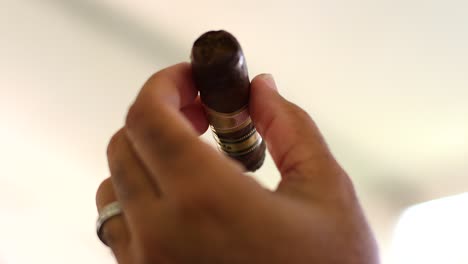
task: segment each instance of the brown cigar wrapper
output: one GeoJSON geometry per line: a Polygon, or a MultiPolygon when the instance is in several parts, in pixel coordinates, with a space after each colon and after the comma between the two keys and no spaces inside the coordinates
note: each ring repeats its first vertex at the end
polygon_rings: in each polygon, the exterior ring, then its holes
{"type": "Polygon", "coordinates": [[[245,59],[240,45],[232,35],[225,31],[210,31],[199,37],[194,43],[191,56],[193,76],[195,84],[200,93],[201,100],[204,105],[210,125],[220,150],[232,158],[242,163],[248,171],[255,171],[261,167],[265,158],[266,145],[258,133],[248,113],[248,106],[250,90],[250,83],[245,59]]]}

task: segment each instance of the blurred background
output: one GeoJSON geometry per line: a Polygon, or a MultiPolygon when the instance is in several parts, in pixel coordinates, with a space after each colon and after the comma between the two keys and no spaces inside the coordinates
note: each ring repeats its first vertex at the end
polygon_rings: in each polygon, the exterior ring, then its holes
{"type": "MultiPolygon", "coordinates": [[[[352,177],[369,219],[378,238],[384,263],[468,263],[465,247],[468,243],[468,198],[465,193],[468,185],[468,21],[466,1],[396,0],[361,0],[222,1],[64,0],[0,0],[0,264],[53,263],[114,263],[110,253],[96,238],[94,227],[96,216],[94,197],[98,184],[109,175],[105,154],[109,137],[123,125],[125,113],[145,80],[154,72],[181,61],[188,61],[192,43],[200,34],[212,29],[226,29],[235,35],[244,47],[251,77],[263,72],[273,73],[283,95],[307,110],[319,125],[336,157],[352,177]]],[[[274,188],[280,178],[269,157],[264,166],[254,177],[268,188],[274,188]]]]}

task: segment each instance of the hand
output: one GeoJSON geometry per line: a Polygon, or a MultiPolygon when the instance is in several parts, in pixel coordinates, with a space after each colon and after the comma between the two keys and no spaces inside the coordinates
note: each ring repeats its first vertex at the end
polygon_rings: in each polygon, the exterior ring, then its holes
{"type": "Polygon", "coordinates": [[[108,161],[112,177],[102,183],[97,194],[97,210],[117,199],[123,208],[123,215],[111,219],[105,224],[103,234],[120,264],[187,263],[266,263],[271,264],[378,263],[377,245],[361,209],[349,177],[334,159],[315,124],[306,112],[280,96],[270,75],[259,75],[251,83],[250,113],[259,132],[265,140],[282,178],[276,191],[267,191],[244,173],[240,164],[224,156],[197,137],[207,129],[208,124],[192,81],[190,65],[183,63],[165,69],[152,76],[144,86],[128,113],[125,126],[112,137],[108,149],[108,161]]]}

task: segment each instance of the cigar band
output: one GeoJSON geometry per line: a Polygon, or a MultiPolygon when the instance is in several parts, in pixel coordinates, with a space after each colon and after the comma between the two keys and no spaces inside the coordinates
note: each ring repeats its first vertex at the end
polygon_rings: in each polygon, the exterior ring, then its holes
{"type": "Polygon", "coordinates": [[[250,117],[248,109],[248,105],[246,105],[237,111],[230,113],[224,113],[218,112],[204,105],[204,108],[207,115],[208,120],[214,131],[221,133],[228,133],[237,131],[249,125],[252,121],[250,117]]]}
{"type": "Polygon", "coordinates": [[[213,133],[216,140],[221,151],[231,156],[239,156],[247,154],[253,151],[261,144],[262,140],[261,136],[258,133],[254,127],[253,129],[243,136],[237,139],[228,139],[222,138],[222,134],[218,133],[213,133]]]}

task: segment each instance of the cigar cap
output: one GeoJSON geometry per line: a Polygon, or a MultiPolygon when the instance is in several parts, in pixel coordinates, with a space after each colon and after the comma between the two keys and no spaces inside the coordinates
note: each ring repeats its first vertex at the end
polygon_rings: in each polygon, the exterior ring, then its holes
{"type": "Polygon", "coordinates": [[[200,96],[203,103],[208,107],[218,112],[225,113],[229,113],[234,112],[248,104],[250,83],[246,64],[242,49],[239,43],[233,35],[223,30],[217,31],[209,31],[200,36],[194,43],[191,54],[192,68],[194,80],[196,86],[200,92],[200,96]]]}
{"type": "Polygon", "coordinates": [[[196,40],[193,46],[192,57],[193,62],[200,67],[206,66],[210,67],[214,65],[219,66],[227,66],[238,61],[242,51],[240,45],[233,35],[223,30],[218,31],[210,31],[205,33],[196,40]]]}

